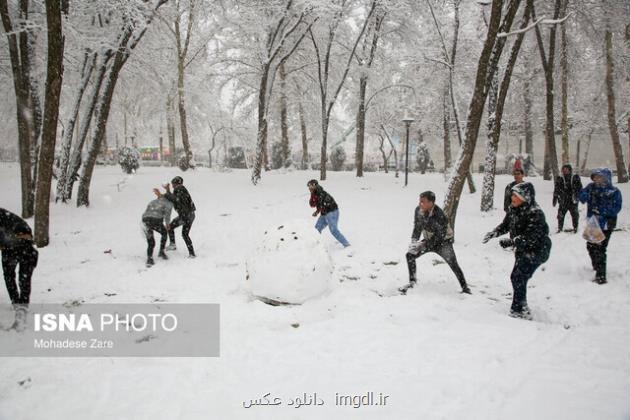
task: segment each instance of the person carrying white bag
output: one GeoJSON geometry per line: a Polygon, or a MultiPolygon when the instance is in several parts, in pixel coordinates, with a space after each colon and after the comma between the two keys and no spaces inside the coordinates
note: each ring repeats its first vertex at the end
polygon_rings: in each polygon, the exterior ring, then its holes
{"type": "Polygon", "coordinates": [[[622,198],[620,190],[612,185],[612,174],[609,168],[599,168],[592,171],[591,176],[592,182],[582,189],[579,195],[579,202],[587,204],[587,224],[583,236],[587,241],[587,249],[596,275],[593,281],[600,285],[607,283],[607,247],[617,222],[617,216],[622,207],[622,198]]]}

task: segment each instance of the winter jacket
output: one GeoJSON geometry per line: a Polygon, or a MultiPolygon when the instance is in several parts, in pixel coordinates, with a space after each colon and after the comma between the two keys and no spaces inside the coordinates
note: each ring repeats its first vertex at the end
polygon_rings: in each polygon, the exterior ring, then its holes
{"type": "Polygon", "coordinates": [[[333,211],[338,210],[338,206],[334,199],[330,194],[325,191],[319,184],[316,188],[315,192],[312,193],[309,201],[309,205],[315,208],[319,211],[322,216],[333,211]]]}
{"type": "Polygon", "coordinates": [[[553,204],[559,203],[560,207],[565,208],[572,207],[573,205],[577,205],[579,192],[582,190],[582,183],[578,174],[570,174],[566,176],[563,175],[556,177],[553,195],[553,204]]]}
{"type": "Polygon", "coordinates": [[[195,205],[187,189],[183,185],[179,185],[174,188],[173,192],[168,192],[164,194],[164,197],[172,203],[179,216],[185,217],[193,214],[196,210],[195,205]]]}
{"type": "Polygon", "coordinates": [[[589,183],[579,194],[579,202],[587,204],[587,217],[591,217],[592,215],[596,215],[602,230],[613,230],[616,225],[617,220],[617,216],[622,207],[622,196],[620,190],[613,186],[612,179],[612,172],[607,168],[598,168],[593,171],[591,176],[598,175],[602,175],[607,180],[607,184],[603,186],[599,186],[594,183],[589,183]]]}
{"type": "Polygon", "coordinates": [[[163,197],[150,201],[142,217],[142,219],[150,218],[153,219],[163,220],[164,224],[167,225],[170,223],[171,212],[173,208],[173,205],[170,201],[163,197]]]}
{"type": "Polygon", "coordinates": [[[494,229],[495,236],[500,236],[508,232],[514,243],[516,256],[526,255],[531,259],[542,263],[548,259],[551,247],[551,241],[548,235],[549,230],[544,213],[535,200],[535,191],[533,185],[527,181],[514,186],[512,190],[525,199],[525,201],[520,207],[514,207],[510,206],[501,224],[494,229]]]}
{"type": "Polygon", "coordinates": [[[428,213],[423,212],[420,206],[416,207],[414,215],[414,228],[412,234],[412,241],[418,241],[421,235],[426,243],[427,249],[432,250],[439,249],[445,243],[452,243],[453,239],[453,232],[450,227],[448,219],[442,209],[435,204],[432,209],[428,213]]]}
{"type": "Polygon", "coordinates": [[[506,213],[509,209],[511,205],[511,201],[512,189],[515,185],[517,185],[516,181],[513,181],[506,186],[504,193],[504,210],[506,213]]]}
{"type": "Polygon", "coordinates": [[[27,234],[32,235],[32,231],[29,225],[20,217],[4,209],[0,208],[0,247],[7,249],[8,248],[15,248],[23,245],[32,243],[32,240],[17,238],[17,234],[27,234]]]}

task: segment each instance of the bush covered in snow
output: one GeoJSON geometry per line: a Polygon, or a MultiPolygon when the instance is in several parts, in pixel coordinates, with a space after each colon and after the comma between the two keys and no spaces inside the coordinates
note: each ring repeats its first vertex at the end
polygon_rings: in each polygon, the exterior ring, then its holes
{"type": "Polygon", "coordinates": [[[346,158],[346,154],[343,148],[339,146],[332,150],[330,158],[331,163],[333,171],[339,171],[343,170],[343,168],[346,158]]]}
{"type": "Polygon", "coordinates": [[[184,172],[188,170],[189,169],[194,169],[196,165],[195,161],[194,160],[191,155],[190,157],[184,152],[179,155],[177,163],[180,170],[184,171],[184,172]]]}
{"type": "Polygon", "coordinates": [[[292,161],[290,157],[285,160],[284,155],[283,146],[281,142],[276,142],[272,144],[271,155],[271,163],[272,169],[288,168],[292,165],[292,161]]]}
{"type": "Polygon", "coordinates": [[[140,154],[138,150],[134,148],[126,146],[120,147],[117,152],[118,162],[121,167],[125,173],[129,174],[134,173],[140,166],[140,154]]]}
{"type": "Polygon", "coordinates": [[[287,303],[292,304],[301,304],[310,299],[320,296],[329,290],[333,266],[328,252],[321,241],[321,236],[309,221],[297,220],[282,225],[269,228],[264,234],[254,254],[247,260],[247,276],[250,289],[254,296],[268,303],[277,304],[287,303]]]}
{"type": "Polygon", "coordinates": [[[243,169],[247,168],[245,156],[245,152],[243,147],[237,146],[235,147],[229,147],[226,162],[226,166],[230,168],[239,169],[243,169]]]}

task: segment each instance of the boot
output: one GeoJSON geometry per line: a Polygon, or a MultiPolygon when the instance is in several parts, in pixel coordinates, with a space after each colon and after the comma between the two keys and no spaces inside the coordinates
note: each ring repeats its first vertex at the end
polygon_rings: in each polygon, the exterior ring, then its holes
{"type": "Polygon", "coordinates": [[[165,250],[161,250],[158,255],[158,257],[163,258],[161,259],[167,260],[168,258],[164,251],[165,250]]]}
{"type": "Polygon", "coordinates": [[[16,305],[15,310],[15,317],[14,322],[10,328],[15,330],[18,332],[23,332],[26,328],[26,323],[28,308],[24,305],[16,305]]]}
{"type": "Polygon", "coordinates": [[[155,263],[153,257],[149,256],[147,259],[146,266],[149,267],[154,265],[155,263]]]}
{"type": "Polygon", "coordinates": [[[173,242],[169,244],[165,249],[170,251],[175,250],[177,249],[175,243],[173,242]]]}
{"type": "Polygon", "coordinates": [[[464,285],[462,288],[462,289],[461,293],[466,294],[472,295],[472,293],[470,289],[467,285],[464,285]]]}

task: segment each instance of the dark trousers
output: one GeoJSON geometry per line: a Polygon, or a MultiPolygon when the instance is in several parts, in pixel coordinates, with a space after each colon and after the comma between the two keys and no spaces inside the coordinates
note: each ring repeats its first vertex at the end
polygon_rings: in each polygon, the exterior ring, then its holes
{"type": "Polygon", "coordinates": [[[566,213],[568,212],[570,213],[574,229],[578,229],[579,217],[578,205],[573,203],[569,203],[571,204],[565,206],[561,204],[558,209],[557,219],[558,221],[558,230],[562,230],[564,225],[564,221],[566,213]]]}
{"type": "Polygon", "coordinates": [[[527,307],[527,284],[536,270],[542,263],[537,258],[533,258],[525,254],[516,254],[515,263],[511,275],[511,280],[513,288],[513,300],[511,309],[516,312],[522,312],[525,307],[527,307]]]}
{"type": "Polygon", "coordinates": [[[156,242],[155,241],[153,232],[156,231],[161,235],[159,252],[163,254],[167,240],[167,231],[161,219],[153,218],[143,218],[145,233],[147,241],[147,256],[152,257],[156,242]]]}
{"type": "Polygon", "coordinates": [[[416,259],[428,252],[434,252],[443,258],[456,276],[462,288],[466,288],[467,284],[464,275],[457,261],[452,242],[442,244],[439,248],[434,249],[428,248],[419,248],[417,253],[408,252],[406,256],[409,272],[410,280],[416,280],[416,259]]]}
{"type": "Polygon", "coordinates": [[[30,300],[31,286],[31,278],[38,261],[38,251],[30,244],[14,248],[2,250],[2,264],[5,282],[10,299],[13,304],[29,304],[30,300]],[[19,291],[16,282],[16,270],[19,264],[19,291]]]}
{"type": "Polygon", "coordinates": [[[195,213],[192,213],[188,215],[179,215],[170,223],[168,233],[170,239],[170,243],[175,244],[175,236],[174,229],[182,225],[182,237],[185,242],[190,255],[195,255],[193,246],[192,241],[189,235],[192,225],[195,219],[195,213]]]}
{"type": "Polygon", "coordinates": [[[596,271],[596,277],[606,279],[607,259],[607,247],[612,234],[612,229],[608,230],[604,230],[603,232],[605,235],[605,240],[599,244],[594,244],[587,241],[587,248],[589,255],[591,259],[593,269],[596,271]]]}

